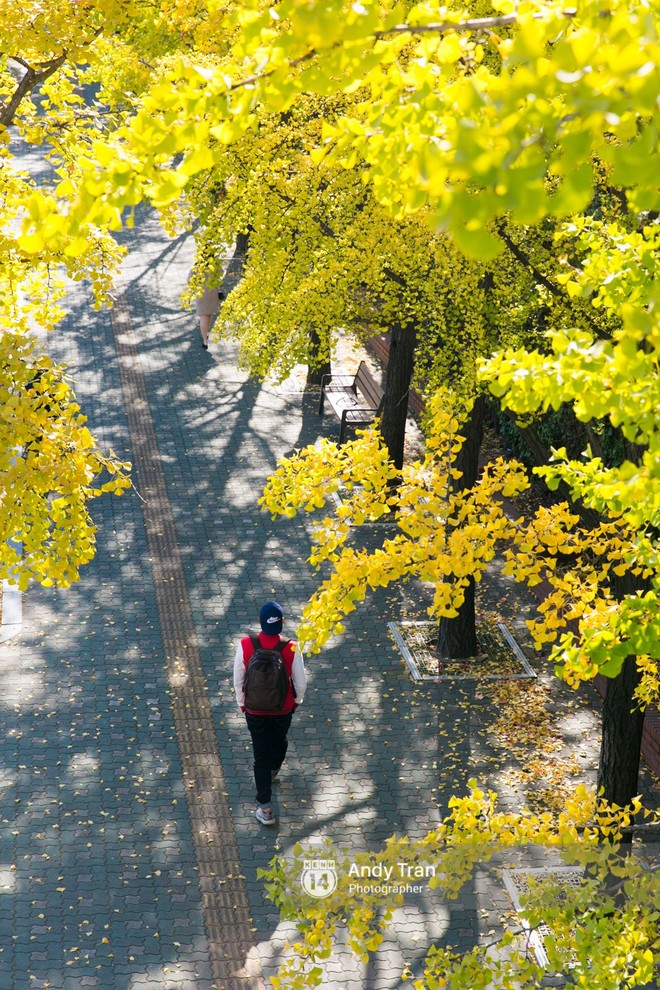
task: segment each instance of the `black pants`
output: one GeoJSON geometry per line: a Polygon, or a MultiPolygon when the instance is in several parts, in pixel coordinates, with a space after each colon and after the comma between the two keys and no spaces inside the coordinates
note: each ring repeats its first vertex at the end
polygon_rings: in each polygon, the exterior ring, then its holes
{"type": "Polygon", "coordinates": [[[292,719],[292,712],[284,715],[262,716],[245,712],[245,716],[252,740],[254,759],[254,775],[257,792],[256,799],[261,805],[271,801],[271,773],[280,769],[285,757],[288,745],[287,735],[292,719]]]}

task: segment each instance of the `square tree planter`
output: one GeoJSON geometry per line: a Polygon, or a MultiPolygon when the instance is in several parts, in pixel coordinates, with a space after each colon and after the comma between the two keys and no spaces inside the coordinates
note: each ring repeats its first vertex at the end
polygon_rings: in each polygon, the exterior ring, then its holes
{"type": "Polygon", "coordinates": [[[491,617],[486,616],[479,619],[477,625],[477,638],[479,653],[474,657],[458,660],[440,660],[434,655],[438,624],[432,621],[389,622],[388,627],[415,681],[526,679],[537,677],[513,636],[504,623],[497,621],[491,617]]]}

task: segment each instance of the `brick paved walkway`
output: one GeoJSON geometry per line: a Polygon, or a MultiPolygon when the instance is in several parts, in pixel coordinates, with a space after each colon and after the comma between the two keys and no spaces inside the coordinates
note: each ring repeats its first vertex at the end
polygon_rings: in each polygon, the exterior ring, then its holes
{"type": "MultiPolygon", "coordinates": [[[[277,852],[286,855],[296,842],[326,835],[353,852],[376,848],[392,832],[421,836],[442,818],[450,795],[463,789],[467,778],[484,771],[514,805],[517,794],[506,790],[506,760],[489,751],[484,729],[491,714],[473,687],[412,684],[387,633],[386,622],[407,607],[399,591],[379,595],[352,617],[343,643],[310,660],[310,690],[292,728],[290,757],[275,794],[279,826],[266,831],[255,823],[248,732],[231,696],[231,660],[237,636],[253,625],[260,602],[272,595],[284,603],[292,625],[316,583],[305,562],[309,543],[307,520],[271,521],[254,504],[278,457],[320,435],[314,399],[254,383],[238,370],[229,344],[202,350],[194,317],[178,306],[193,254],[189,237],[169,242],[152,219],[143,214],[130,237],[131,251],[113,313],[92,311],[80,288],[74,293],[72,313],[53,344],[70,366],[82,405],[100,441],[135,463],[135,491],[97,506],[98,552],[79,584],[66,592],[32,587],[24,599],[22,637],[0,648],[0,682],[3,716],[0,762],[3,818],[0,840],[0,990],[81,990],[257,990],[275,970],[287,934],[255,873],[277,852]]],[[[384,990],[400,986],[404,962],[415,971],[432,939],[470,946],[509,904],[502,887],[480,876],[456,903],[443,904],[429,890],[399,911],[386,951],[365,967],[341,952],[328,966],[324,987],[384,990]]],[[[570,747],[579,738],[587,773],[593,768],[595,724],[590,706],[580,705],[565,714],[570,747]]],[[[489,592],[494,601],[514,591],[497,584],[489,592]]],[[[515,610],[520,624],[527,606],[522,602],[515,610]]]]}

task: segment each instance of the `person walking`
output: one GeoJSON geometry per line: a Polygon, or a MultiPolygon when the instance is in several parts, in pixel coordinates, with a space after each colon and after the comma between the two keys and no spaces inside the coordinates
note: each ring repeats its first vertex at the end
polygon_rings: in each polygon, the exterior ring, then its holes
{"type": "Polygon", "coordinates": [[[265,825],[273,825],[276,821],[272,804],[272,782],[277,776],[286,756],[288,744],[287,736],[294,711],[303,701],[307,680],[303,656],[294,642],[281,638],[284,617],[282,608],[276,601],[267,601],[262,607],[259,614],[261,630],[257,637],[247,636],[240,639],[234,659],[234,689],[237,703],[245,715],[252,742],[257,806],[255,814],[258,821],[265,825]]]}
{"type": "Polygon", "coordinates": [[[197,315],[198,315],[203,348],[208,350],[209,342],[209,336],[214,316],[219,312],[220,306],[220,302],[224,299],[224,295],[217,287],[211,286],[206,286],[201,295],[196,298],[195,302],[197,315]]]}

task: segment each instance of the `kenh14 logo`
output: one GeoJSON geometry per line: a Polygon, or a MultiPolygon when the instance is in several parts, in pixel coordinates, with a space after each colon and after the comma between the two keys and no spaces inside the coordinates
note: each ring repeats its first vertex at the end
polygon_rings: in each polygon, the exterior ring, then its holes
{"type": "Polygon", "coordinates": [[[337,887],[338,878],[335,859],[311,859],[303,861],[303,869],[301,875],[301,884],[304,891],[311,896],[320,899],[331,895],[337,887]]]}

